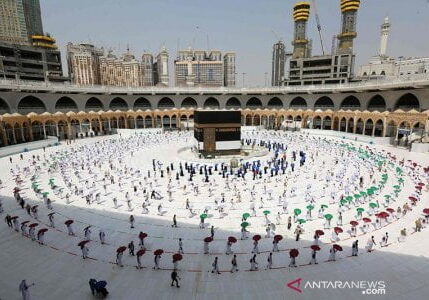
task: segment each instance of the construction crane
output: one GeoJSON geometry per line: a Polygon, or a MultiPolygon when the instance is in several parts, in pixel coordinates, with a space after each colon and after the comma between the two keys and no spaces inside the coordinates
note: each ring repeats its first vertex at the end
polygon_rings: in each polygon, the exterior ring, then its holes
{"type": "Polygon", "coordinates": [[[316,0],[312,0],[312,6],[314,7],[316,22],[319,35],[321,46],[322,52],[324,56],[325,54],[323,41],[321,29],[322,31],[322,29],[318,12],[316,4],[316,0]]]}

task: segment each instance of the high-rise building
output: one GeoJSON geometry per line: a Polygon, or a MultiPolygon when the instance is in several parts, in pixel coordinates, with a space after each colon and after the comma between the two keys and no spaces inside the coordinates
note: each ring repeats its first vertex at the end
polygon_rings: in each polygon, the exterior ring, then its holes
{"type": "Polygon", "coordinates": [[[352,79],[354,70],[355,56],[353,52],[353,40],[357,36],[356,29],[356,23],[357,13],[360,4],[360,0],[339,0],[342,14],[342,30],[340,34],[335,37],[338,39],[338,46],[335,53],[312,56],[312,40],[307,38],[307,23],[310,13],[310,2],[299,2],[294,5],[293,13],[293,17],[295,24],[295,31],[293,44],[294,48],[293,55],[289,63],[289,77],[283,84],[290,85],[336,84],[345,83],[352,79]]]}
{"type": "Polygon", "coordinates": [[[234,87],[236,83],[236,63],[235,65],[236,56],[235,52],[226,52],[223,59],[224,61],[224,86],[229,87],[234,87]]]}
{"type": "Polygon", "coordinates": [[[23,5],[27,31],[28,36],[38,35],[42,35],[44,34],[42,21],[40,4],[39,0],[23,0],[23,5]]]}
{"type": "Polygon", "coordinates": [[[142,81],[143,75],[140,62],[136,60],[134,55],[132,55],[128,49],[126,54],[125,54],[120,58],[118,58],[110,52],[105,56],[100,57],[100,70],[101,84],[108,86],[133,87],[138,87],[142,86],[142,81]]]}
{"type": "Polygon", "coordinates": [[[285,44],[281,41],[279,41],[273,45],[272,64],[272,77],[271,82],[272,86],[280,86],[282,83],[284,79],[285,75],[285,71],[286,53],[285,44]]]}
{"type": "Polygon", "coordinates": [[[101,83],[99,59],[104,54],[104,50],[96,47],[90,44],[81,44],[75,45],[71,43],[68,43],[67,48],[67,56],[69,76],[72,82],[78,85],[96,85],[101,83]]]}
{"type": "Polygon", "coordinates": [[[154,84],[154,66],[153,55],[149,53],[144,53],[143,52],[141,66],[142,64],[142,85],[145,86],[153,86],[154,84]]]}
{"type": "Polygon", "coordinates": [[[175,62],[175,80],[176,86],[235,86],[235,53],[231,52],[227,52],[223,57],[221,51],[209,51],[188,49],[179,51],[178,56],[175,62]]]}
{"type": "Polygon", "coordinates": [[[157,56],[156,58],[156,62],[154,64],[154,84],[158,86],[169,86],[169,78],[168,61],[168,57],[169,59],[168,53],[165,47],[163,46],[160,52],[157,56]]]}
{"type": "Polygon", "coordinates": [[[0,41],[23,45],[29,45],[29,38],[27,30],[26,19],[24,12],[24,6],[22,0],[0,0],[0,41]]]}

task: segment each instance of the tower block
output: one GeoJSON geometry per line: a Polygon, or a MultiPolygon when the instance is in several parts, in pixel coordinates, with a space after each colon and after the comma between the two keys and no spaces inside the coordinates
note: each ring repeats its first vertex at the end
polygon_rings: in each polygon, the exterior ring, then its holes
{"type": "Polygon", "coordinates": [[[309,18],[310,12],[310,2],[299,2],[294,5],[293,12],[293,16],[295,24],[294,37],[292,44],[294,46],[293,55],[293,59],[303,58],[307,56],[307,51],[308,41],[306,33],[307,28],[307,22],[309,18]]]}
{"type": "Polygon", "coordinates": [[[340,0],[341,9],[342,15],[342,31],[337,37],[339,41],[338,49],[337,50],[337,54],[349,54],[353,53],[353,41],[357,35],[356,29],[357,17],[357,13],[359,9],[361,0],[340,0]]]}

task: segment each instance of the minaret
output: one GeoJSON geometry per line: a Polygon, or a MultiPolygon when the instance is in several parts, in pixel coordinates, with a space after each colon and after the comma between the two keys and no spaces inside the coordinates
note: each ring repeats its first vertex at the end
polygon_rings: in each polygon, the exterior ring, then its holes
{"type": "Polygon", "coordinates": [[[342,15],[342,31],[337,37],[339,41],[338,49],[337,50],[337,54],[353,54],[353,40],[356,38],[357,34],[356,30],[357,12],[360,6],[360,0],[340,0],[341,9],[342,15]]]}
{"type": "Polygon", "coordinates": [[[307,48],[308,42],[306,32],[307,23],[310,13],[310,2],[299,2],[294,5],[293,12],[293,16],[295,23],[294,40],[292,43],[293,47],[294,45],[293,56],[294,59],[303,58],[307,56],[307,48]]]}
{"type": "Polygon", "coordinates": [[[386,16],[384,20],[384,22],[381,26],[381,34],[380,47],[379,54],[381,57],[385,57],[387,53],[387,47],[390,30],[391,25],[389,22],[389,18],[386,16]]]}

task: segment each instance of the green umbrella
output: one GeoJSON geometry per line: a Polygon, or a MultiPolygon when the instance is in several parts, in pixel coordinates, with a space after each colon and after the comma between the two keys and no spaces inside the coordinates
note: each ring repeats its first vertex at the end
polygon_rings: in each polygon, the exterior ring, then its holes
{"type": "Polygon", "coordinates": [[[298,223],[301,224],[306,223],[306,220],[302,219],[298,219],[298,223]]]}
{"type": "Polygon", "coordinates": [[[403,178],[399,178],[398,181],[399,183],[403,183],[404,181],[404,179],[403,178]]]}
{"type": "Polygon", "coordinates": [[[333,218],[332,214],[326,214],[325,217],[327,220],[331,220],[333,218]]]}
{"type": "Polygon", "coordinates": [[[369,195],[373,195],[374,193],[375,192],[371,189],[368,189],[367,194],[369,195]]]}
{"type": "Polygon", "coordinates": [[[353,198],[352,196],[347,196],[345,199],[350,202],[354,199],[353,198]]]}
{"type": "Polygon", "coordinates": [[[246,219],[245,220],[250,217],[250,214],[248,213],[243,213],[242,217],[244,218],[242,219],[246,219]]]}
{"type": "Polygon", "coordinates": [[[322,209],[327,208],[328,208],[328,205],[324,204],[322,204],[321,207],[322,209]]]}
{"type": "Polygon", "coordinates": [[[357,199],[361,197],[361,195],[360,194],[356,194],[353,196],[357,199]]]}
{"type": "Polygon", "coordinates": [[[42,195],[44,196],[46,196],[50,193],[48,192],[43,192],[42,195]]]}
{"type": "Polygon", "coordinates": [[[344,199],[339,202],[343,205],[344,205],[348,203],[348,201],[344,199]]]}
{"type": "Polygon", "coordinates": [[[394,185],[393,188],[399,190],[400,188],[400,186],[398,185],[394,185]]]}
{"type": "Polygon", "coordinates": [[[372,202],[373,203],[369,203],[369,206],[372,208],[376,208],[377,206],[377,204],[372,202]]]}
{"type": "Polygon", "coordinates": [[[357,208],[357,210],[356,208],[357,212],[361,213],[365,210],[362,208],[357,208]]]}
{"type": "MultiPolygon", "coordinates": [[[[360,194],[361,196],[366,197],[367,196],[367,192],[363,191],[361,191],[360,194]]],[[[368,194],[369,194],[369,193],[368,192],[368,194]]]]}
{"type": "Polygon", "coordinates": [[[264,213],[262,214],[267,215],[271,213],[269,210],[266,210],[262,212],[264,213]]]}
{"type": "Polygon", "coordinates": [[[297,208],[295,209],[294,210],[294,214],[297,216],[301,214],[301,210],[297,208]]]}
{"type": "Polygon", "coordinates": [[[312,210],[314,209],[314,206],[312,205],[308,205],[306,208],[311,211],[312,210]]]}
{"type": "Polygon", "coordinates": [[[205,219],[209,216],[206,214],[201,214],[200,217],[201,219],[205,219]]]}
{"type": "Polygon", "coordinates": [[[250,225],[250,223],[246,222],[242,222],[241,225],[241,227],[245,228],[246,227],[250,225]]]}
{"type": "Polygon", "coordinates": [[[384,196],[386,199],[390,199],[391,197],[391,195],[385,195],[384,196]]]}
{"type": "Polygon", "coordinates": [[[380,189],[376,186],[372,186],[372,187],[369,188],[373,190],[375,191],[380,189]]]}

